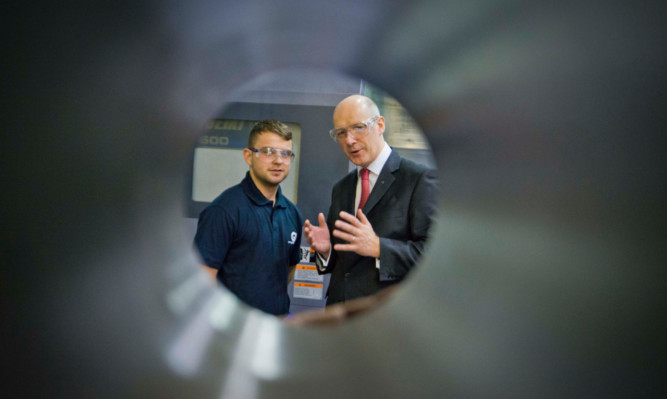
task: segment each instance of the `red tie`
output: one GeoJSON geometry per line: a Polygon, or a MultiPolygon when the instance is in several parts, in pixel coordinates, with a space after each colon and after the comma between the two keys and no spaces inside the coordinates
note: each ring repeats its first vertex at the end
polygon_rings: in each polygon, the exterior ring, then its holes
{"type": "Polygon", "coordinates": [[[370,193],[369,178],[369,170],[365,168],[360,170],[361,184],[361,197],[359,203],[358,209],[362,209],[364,206],[368,198],[370,193]]]}

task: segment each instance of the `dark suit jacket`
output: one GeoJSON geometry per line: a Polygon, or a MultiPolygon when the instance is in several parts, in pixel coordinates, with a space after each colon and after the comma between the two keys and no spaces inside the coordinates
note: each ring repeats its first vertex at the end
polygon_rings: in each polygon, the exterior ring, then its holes
{"type": "MultiPolygon", "coordinates": [[[[375,258],[361,256],[353,252],[337,252],[332,250],[327,268],[321,274],[331,273],[327,304],[331,304],[365,296],[371,295],[402,280],[422,255],[431,223],[434,216],[436,181],[434,170],[400,157],[393,149],[381,172],[362,211],[367,217],[380,241],[380,270],[376,268],[375,258]]],[[[328,214],[327,223],[331,233],[334,229],[334,223],[339,217],[340,210],[356,215],[354,207],[357,173],[354,169],[333,187],[331,207],[328,214]]],[[[332,244],[344,242],[331,235],[332,244]]]]}

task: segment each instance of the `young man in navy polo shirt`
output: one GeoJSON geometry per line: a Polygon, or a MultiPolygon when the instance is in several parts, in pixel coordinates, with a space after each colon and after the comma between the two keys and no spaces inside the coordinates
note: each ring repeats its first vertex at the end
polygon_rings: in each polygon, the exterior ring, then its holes
{"type": "Polygon", "coordinates": [[[287,288],[292,273],[300,258],[300,247],[303,218],[298,208],[282,195],[279,185],[288,175],[294,155],[292,151],[292,133],[286,124],[273,120],[266,120],[256,124],[250,132],[247,148],[242,151],[249,170],[241,183],[224,191],[199,215],[195,244],[200,253],[204,269],[244,302],[267,313],[278,315],[286,315],[290,309],[287,288]]]}

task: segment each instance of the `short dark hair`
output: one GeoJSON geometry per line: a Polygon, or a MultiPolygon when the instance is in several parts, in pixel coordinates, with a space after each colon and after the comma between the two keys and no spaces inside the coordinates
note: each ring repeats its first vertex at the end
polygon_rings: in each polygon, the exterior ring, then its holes
{"type": "Polygon", "coordinates": [[[254,148],[254,144],[258,136],[266,132],[274,133],[286,140],[292,140],[292,132],[289,127],[285,124],[279,121],[271,119],[267,119],[256,123],[253,127],[249,135],[248,142],[248,148],[254,148]]]}

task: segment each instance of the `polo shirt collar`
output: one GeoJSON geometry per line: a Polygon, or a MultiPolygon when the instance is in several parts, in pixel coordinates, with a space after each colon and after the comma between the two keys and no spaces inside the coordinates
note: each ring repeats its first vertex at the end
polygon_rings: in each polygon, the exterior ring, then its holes
{"type": "MultiPolygon", "coordinates": [[[[268,205],[272,205],[272,201],[266,198],[256,186],[250,175],[248,170],[245,177],[241,183],[244,192],[256,205],[261,206],[268,205]]],[[[280,187],[279,186],[276,195],[276,202],[275,207],[286,208],[285,198],[282,196],[280,187]]]]}

